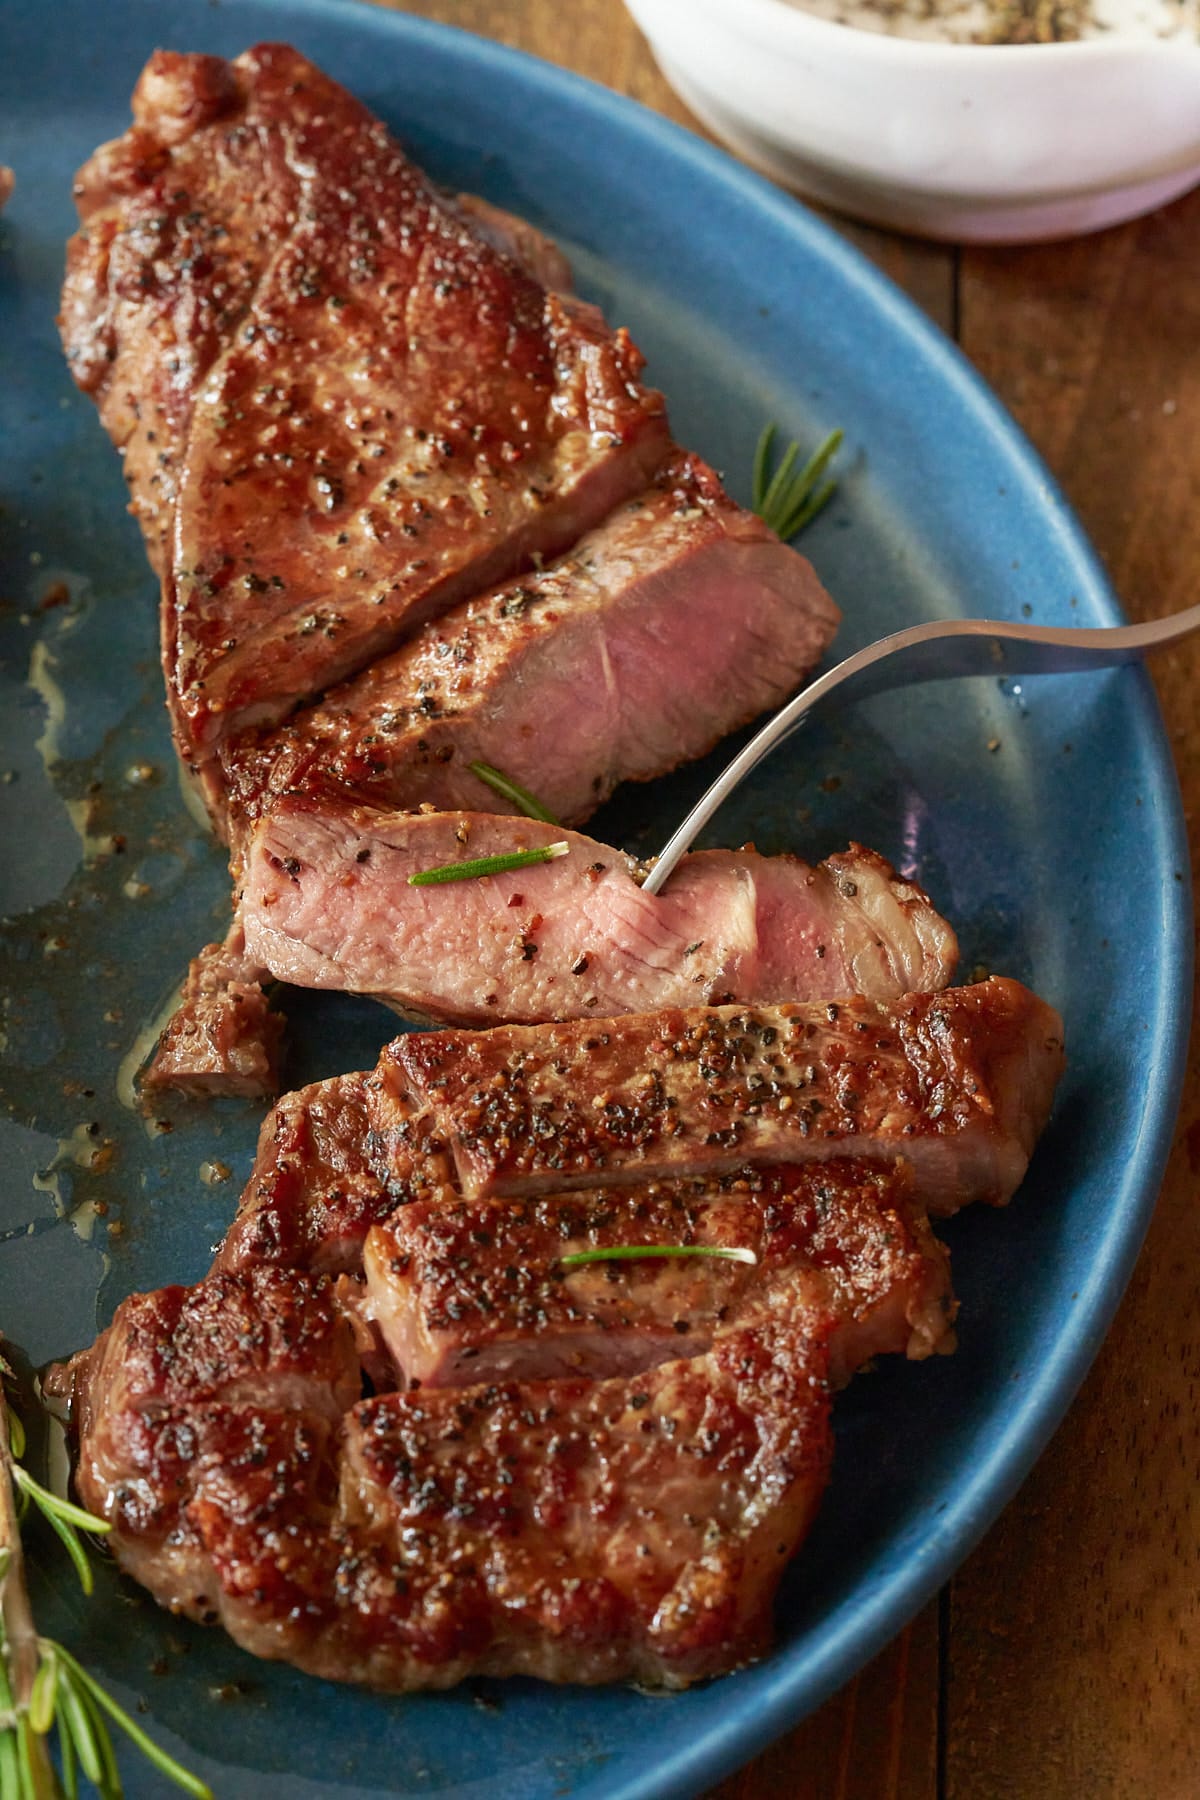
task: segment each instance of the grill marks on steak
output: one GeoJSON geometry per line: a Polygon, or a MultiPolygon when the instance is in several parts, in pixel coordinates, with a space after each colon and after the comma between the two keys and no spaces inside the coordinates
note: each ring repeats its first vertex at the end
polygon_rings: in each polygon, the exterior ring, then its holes
{"type": "Polygon", "coordinates": [[[643,494],[620,509],[555,564],[463,604],[277,731],[238,738],[221,752],[235,843],[241,820],[259,818],[280,793],[310,786],[393,809],[496,810],[496,795],[469,771],[472,760],[492,764],[529,789],[561,820],[582,820],[624,780],[649,778],[708,751],[727,732],[782,702],[816,663],[836,628],[838,614],[807,562],[726,495],[713,471],[695,456],[678,454],[643,494]]]}
{"type": "Polygon", "coordinates": [[[608,1015],[715,1000],[805,1000],[861,992],[886,1000],[906,991],[943,987],[958,957],[955,936],[918,887],[898,879],[884,860],[858,847],[813,869],[791,857],[715,851],[691,854],[659,897],[642,893],[629,858],[588,838],[536,822],[475,814],[388,815],[289,796],[260,821],[244,849],[240,911],[248,952],[276,977],[303,986],[372,993],[413,1017],[470,1024],[608,1015]],[[549,845],[566,838],[570,855],[500,876],[421,888],[408,885],[411,873],[468,858],[549,845]]]}
{"type": "Polygon", "coordinates": [[[163,581],[163,642],[177,741],[185,759],[205,766],[230,730],[275,718],[377,655],[423,619],[523,566],[537,553],[555,554],[643,486],[669,447],[661,397],[641,385],[637,347],[585,303],[545,289],[430,186],[368,112],[292,48],[267,44],[233,61],[157,52],[134,93],[134,128],[90,160],[78,182],[85,231],[71,242],[62,319],[68,358],[124,455],[135,506],[163,581]]]}

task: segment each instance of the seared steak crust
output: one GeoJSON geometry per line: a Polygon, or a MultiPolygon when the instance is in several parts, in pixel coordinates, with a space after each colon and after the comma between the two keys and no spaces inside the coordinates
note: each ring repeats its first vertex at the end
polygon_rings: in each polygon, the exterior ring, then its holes
{"type": "Polygon", "coordinates": [[[449,1032],[403,1036],[386,1050],[452,1147],[462,1192],[472,1197],[516,1195],[682,1175],[716,1175],[740,1165],[819,1160],[833,1156],[904,1157],[916,1167],[922,1198],[932,1212],[950,1212],[969,1199],[1003,1204],[1016,1189],[1046,1119],[1063,1062],[1062,1022],[1056,1012],[1015,981],[997,979],[935,995],[907,995],[887,1006],[858,997],[825,1005],[711,1008],[481,1033],[449,1032]]]}
{"type": "Polygon", "coordinates": [[[971,1201],[1004,1203],[1018,1186],[1049,1110],[1063,1063],[1062,1025],[1057,1013],[1019,984],[996,977],[977,986],[903,998],[888,1007],[857,1000],[802,1006],[697,1009],[564,1025],[401,1036],[385,1049],[376,1070],[314,1085],[282,1100],[263,1126],[256,1164],[217,1263],[238,1270],[260,1261],[339,1272],[359,1269],[367,1232],[404,1203],[418,1220],[451,1201],[526,1200],[580,1190],[582,1208],[603,1189],[649,1204],[644,1183],[660,1183],[660,1204],[687,1207],[691,1182],[704,1194],[780,1165],[803,1167],[849,1157],[913,1166],[921,1206],[943,1214],[971,1201]]]}
{"type": "Polygon", "coordinates": [[[837,1162],[813,1169],[796,1166],[741,1170],[717,1182],[694,1179],[515,1200],[468,1200],[455,1194],[401,1208],[368,1232],[363,1252],[368,1294],[363,1310],[380,1328],[393,1361],[413,1386],[453,1386],[507,1379],[542,1380],[562,1375],[614,1376],[709,1349],[722,1323],[741,1314],[752,1291],[797,1265],[825,1286],[830,1313],[838,1319],[830,1376],[838,1383],[876,1350],[903,1347],[905,1320],[911,1329],[906,1352],[916,1359],[944,1346],[953,1309],[947,1260],[915,1198],[911,1167],[837,1162]],[[755,1264],[706,1256],[602,1262],[568,1268],[563,1258],[619,1245],[715,1247],[758,1258],[755,1264]]]}
{"type": "Polygon", "coordinates": [[[245,1648],[332,1678],[405,1689],[445,1686],[472,1673],[681,1686],[761,1653],[777,1578],[809,1526],[829,1469],[829,1393],[872,1354],[949,1349],[954,1308],[946,1256],[925,1220],[926,1136],[959,1157],[959,1198],[1001,1198],[1046,1111],[1061,1054],[1054,1014],[1012,983],[877,1006],[694,1009],[645,1019],[400,1039],[370,1075],[321,1083],[282,1102],[266,1126],[240,1217],[205,1282],[125,1301],[108,1332],[72,1366],[82,1499],[112,1523],[116,1555],[168,1607],[222,1623],[245,1648]],[[571,1255],[612,1248],[736,1248],[741,1260],[663,1258],[574,1266],[571,1255]],[[741,1137],[723,1119],[756,1121],[741,1137]]]}
{"type": "Polygon", "coordinates": [[[136,87],[132,130],[94,155],[77,183],[83,230],[71,243],[61,325],[70,364],[123,453],[134,505],[163,583],[163,645],[176,738],[183,758],[201,765],[213,800],[215,747],[232,729],[275,718],[365,663],[433,613],[571,542],[644,484],[669,447],[661,397],[641,386],[637,347],[580,300],[547,291],[409,163],[378,120],[292,48],[265,44],[233,61],[157,52],[136,87]]]}
{"type": "Polygon", "coordinates": [[[500,767],[562,821],[581,821],[624,780],[646,780],[707,751],[726,733],[785,699],[820,658],[839,617],[808,563],[726,495],[715,473],[698,458],[680,453],[668,461],[650,488],[616,512],[555,563],[457,606],[410,641],[275,731],[238,736],[221,751],[234,841],[283,792],[308,789],[398,810],[507,810],[469,767],[474,760],[500,767]]]}

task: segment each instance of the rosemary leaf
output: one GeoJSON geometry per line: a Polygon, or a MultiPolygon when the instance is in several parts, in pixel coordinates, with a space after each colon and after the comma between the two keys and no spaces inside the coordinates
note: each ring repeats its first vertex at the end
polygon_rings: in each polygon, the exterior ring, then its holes
{"type": "Polygon", "coordinates": [[[565,840],[539,848],[504,853],[441,866],[417,872],[408,877],[408,885],[423,886],[479,878],[550,861],[568,854],[570,846],[565,840]]]}
{"type": "Polygon", "coordinates": [[[13,1471],[17,1484],[36,1504],[47,1517],[57,1518],[77,1528],[97,1534],[107,1534],[112,1528],[110,1523],[66,1500],[54,1494],[33,1479],[23,1467],[17,1466],[13,1471]]]}
{"type": "Polygon", "coordinates": [[[94,1579],[91,1564],[73,1525],[61,1518],[55,1512],[47,1512],[43,1515],[61,1540],[76,1571],[83,1593],[90,1597],[94,1588],[94,1579]]]}
{"type": "Polygon", "coordinates": [[[769,482],[766,475],[775,428],[771,424],[763,432],[756,450],[752,478],[753,508],[766,523],[784,542],[794,537],[819,513],[836,489],[836,480],[817,486],[844,439],[844,433],[839,429],[828,434],[800,469],[795,468],[800,446],[792,441],[769,482]]]}
{"type": "Polygon", "coordinates": [[[559,820],[550,812],[526,789],[501,771],[483,761],[473,761],[467,767],[481,781],[502,797],[512,802],[524,816],[557,826],[559,820]]]}
{"type": "Polygon", "coordinates": [[[201,1779],[184,1768],[157,1745],[135,1721],[79,1663],[72,1655],[56,1644],[56,1652],[92,1703],[103,1710],[136,1746],[147,1760],[170,1780],[197,1800],[213,1800],[212,1790],[201,1779]]]}
{"type": "Polygon", "coordinates": [[[774,422],[769,422],[764,428],[757,443],[752,470],[752,509],[761,516],[766,495],[767,481],[766,473],[769,463],[770,452],[776,433],[777,428],[774,422]]]}
{"type": "Polygon", "coordinates": [[[50,1730],[54,1720],[57,1696],[57,1658],[51,1649],[46,1654],[39,1665],[30,1696],[28,1717],[35,1732],[43,1736],[50,1730]]]}
{"type": "Polygon", "coordinates": [[[65,1666],[60,1665],[58,1672],[58,1706],[60,1717],[67,1728],[75,1749],[80,1767],[88,1780],[99,1788],[103,1777],[103,1763],[95,1737],[90,1715],[84,1706],[65,1666]]]}
{"type": "Polygon", "coordinates": [[[65,1800],[78,1800],[78,1758],[73,1739],[60,1711],[58,1715],[57,1732],[62,1786],[65,1800]]]}
{"type": "Polygon", "coordinates": [[[102,1800],[121,1800],[123,1789],[112,1739],[106,1723],[89,1689],[81,1684],[76,1684],[81,1703],[87,1711],[102,1764],[102,1776],[98,1786],[102,1800]]]}
{"type": "Polygon", "coordinates": [[[620,1245],[572,1253],[560,1259],[560,1266],[565,1270],[603,1262],[657,1258],[710,1258],[754,1265],[758,1260],[755,1252],[744,1248],[704,1245],[620,1245]]]}

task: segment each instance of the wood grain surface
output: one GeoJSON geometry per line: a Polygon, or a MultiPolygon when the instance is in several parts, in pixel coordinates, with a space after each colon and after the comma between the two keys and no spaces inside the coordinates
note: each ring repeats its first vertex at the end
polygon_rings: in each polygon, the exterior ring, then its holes
{"type": "MultiPolygon", "coordinates": [[[[1200,1304],[1200,1056],[1193,1047],[1179,1130],[1155,1220],[1115,1326],[1065,1423],[1019,1495],[943,1596],[821,1711],[713,1794],[723,1800],[1200,1800],[1200,1304]]],[[[954,335],[1053,467],[1091,534],[1132,617],[1145,619],[1200,599],[1200,192],[1138,222],[1072,243],[994,251],[926,245],[839,219],[840,228],[954,335]]],[[[408,0],[400,9],[477,31],[577,70],[699,129],[664,81],[619,0],[408,0]]],[[[1200,642],[1160,657],[1153,666],[1183,785],[1195,868],[1200,798],[1200,642]]]]}

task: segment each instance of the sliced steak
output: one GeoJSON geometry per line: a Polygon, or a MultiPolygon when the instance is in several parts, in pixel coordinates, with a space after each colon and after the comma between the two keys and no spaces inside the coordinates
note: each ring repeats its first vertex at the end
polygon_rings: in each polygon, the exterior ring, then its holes
{"type": "Polygon", "coordinates": [[[257,1157],[236,1218],[218,1254],[217,1267],[241,1271],[268,1263],[335,1274],[361,1268],[362,1245],[369,1227],[400,1206],[439,1196],[452,1174],[453,1164],[428,1112],[417,1109],[403,1091],[399,1070],[384,1067],[374,1072],[333,1078],[283,1097],[261,1127],[257,1157]]]}
{"type": "Polygon", "coordinates": [[[708,750],[726,733],[783,701],[819,659],[837,626],[838,614],[807,562],[726,495],[713,471],[694,456],[672,458],[653,485],[544,570],[464,603],[279,730],[236,738],[221,752],[234,835],[289,789],[327,790],[395,809],[510,811],[469,768],[475,760],[500,768],[560,819],[580,822],[625,779],[646,780],[708,750]]]}
{"type": "Polygon", "coordinates": [[[581,1190],[580,1207],[606,1204],[594,1190],[637,1191],[629,1204],[646,1205],[645,1182],[663,1183],[674,1204],[690,1204],[686,1182],[710,1198],[781,1164],[820,1165],[850,1157],[912,1166],[919,1205],[944,1214],[974,1199],[1000,1203],[1012,1196],[1047,1117],[1064,1059],[1059,1015],[1018,984],[995,978],[930,999],[914,996],[884,1007],[860,1000],[808,1007],[699,1009],[585,1024],[407,1035],[385,1048],[376,1070],[314,1085],[282,1100],[262,1129],[258,1159],[216,1265],[240,1270],[257,1262],[358,1274],[368,1231],[403,1206],[418,1222],[455,1203],[551,1197],[550,1210],[532,1219],[579,1219],[562,1196],[581,1190]]]}
{"type": "Polygon", "coordinates": [[[877,1317],[868,1334],[859,1329],[858,1286],[797,1262],[713,1334],[709,1350],[612,1379],[505,1382],[356,1399],[345,1358],[348,1330],[332,1285],[287,1272],[212,1276],[182,1297],[176,1289],[126,1302],[100,1344],[74,1364],[81,1498],[113,1526],[111,1543],[120,1562],[171,1609],[223,1624],[243,1647],[331,1678],[394,1688],[443,1687],[470,1674],[525,1674],[569,1682],[633,1679],[673,1687],[734,1667],[766,1648],[774,1588],[813,1515],[828,1474],[831,1347],[844,1328],[841,1366],[868,1347],[903,1349],[912,1335],[905,1315],[905,1258],[890,1259],[903,1293],[889,1309],[884,1269],[870,1297],[877,1317]],[[243,1309],[258,1298],[291,1321],[288,1335],[255,1329],[243,1309]],[[347,1407],[335,1432],[329,1414],[347,1407]]]}
{"type": "Polygon", "coordinates": [[[617,1014],[713,1000],[800,1000],[863,992],[880,999],[943,986],[953,973],[958,948],[952,932],[917,886],[900,880],[883,860],[857,847],[812,869],[794,858],[714,851],[687,857],[661,897],[642,893],[630,858],[587,838],[533,821],[474,814],[389,815],[292,796],[281,800],[254,830],[245,849],[240,910],[248,951],[279,979],[305,986],[374,994],[412,1017],[475,1024],[617,1014]],[[566,839],[570,855],[498,876],[431,886],[410,886],[412,873],[469,858],[549,845],[566,839]]]}
{"type": "Polygon", "coordinates": [[[674,1688],[733,1667],[763,1651],[777,1579],[809,1526],[829,1469],[829,1392],[870,1355],[945,1349],[954,1309],[945,1254],[928,1229],[923,1202],[1004,1197],[1044,1116],[1062,1052],[1057,1017],[1014,983],[878,1004],[712,1009],[617,1021],[410,1037],[389,1047],[372,1074],[318,1084],[277,1107],[229,1243],[205,1282],[125,1302],[109,1331],[52,1386],[74,1388],[82,1499],[110,1523],[117,1558],[169,1607],[222,1623],[245,1648],[331,1678],[402,1689],[445,1686],[473,1673],[577,1681],[632,1679],[674,1688]],[[754,1264],[701,1259],[564,1266],[574,1250],[668,1246],[740,1248],[754,1264]],[[373,1333],[381,1331],[407,1389],[397,1392],[373,1333]]]}
{"type": "Polygon", "coordinates": [[[637,348],[582,301],[547,290],[423,178],[369,112],[290,47],[266,44],[234,61],[156,52],[136,87],[132,130],[95,154],[78,179],[82,231],[71,242],[61,324],[69,361],[123,454],[134,506],[163,583],[163,649],[180,754],[200,768],[213,801],[213,750],[230,731],[283,714],[367,662],[424,619],[545,554],[556,554],[645,484],[669,446],[661,397],[642,386],[637,348]]]}
{"type": "Polygon", "coordinates": [[[456,1196],[401,1207],[370,1230],[365,1241],[366,1312],[377,1324],[406,1385],[426,1387],[538,1380],[583,1373],[592,1378],[617,1376],[710,1348],[720,1323],[744,1311],[751,1293],[795,1270],[820,1273],[837,1320],[830,1376],[837,1383],[877,1351],[905,1348],[911,1358],[945,1347],[953,1310],[947,1258],[914,1200],[911,1168],[834,1162],[818,1168],[793,1166],[744,1171],[715,1183],[697,1179],[518,1200],[466,1200],[456,1196]],[[602,1262],[565,1268],[563,1257],[613,1248],[726,1249],[758,1259],[752,1264],[702,1255],[602,1262]]]}
{"type": "Polygon", "coordinates": [[[410,1033],[385,1049],[417,1105],[425,1104],[437,1135],[452,1144],[460,1190],[468,1197],[513,1196],[698,1175],[709,1178],[740,1167],[851,1156],[912,1162],[923,1204],[943,1215],[972,1199],[1004,1204],[1018,1186],[1049,1111],[1063,1063],[1062,1019],[1019,983],[994,977],[980,985],[879,1003],[860,997],[832,1003],[773,1007],[729,1006],[485,1032],[410,1033]]]}
{"type": "Polygon", "coordinates": [[[266,971],[246,958],[241,924],[235,921],[224,943],[207,945],[190,964],[180,1004],[164,1029],[150,1064],[141,1077],[141,1088],[151,1091],[167,1089],[201,1097],[218,1093],[253,1098],[273,1096],[279,1089],[278,1068],[284,1028],[283,1016],[272,1011],[261,983],[266,971]]]}

